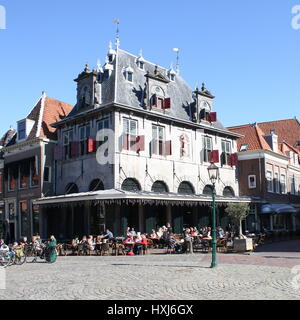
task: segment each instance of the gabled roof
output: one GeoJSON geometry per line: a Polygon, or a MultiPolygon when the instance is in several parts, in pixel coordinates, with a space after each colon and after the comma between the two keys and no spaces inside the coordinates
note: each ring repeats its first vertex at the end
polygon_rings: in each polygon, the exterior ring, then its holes
{"type": "Polygon", "coordinates": [[[285,141],[290,145],[294,147],[300,151],[300,146],[296,146],[297,141],[300,141],[300,124],[296,117],[293,119],[288,119],[284,120],[274,121],[259,123],[260,128],[267,134],[269,134],[271,130],[275,130],[277,135],[278,135],[278,140],[280,144],[281,142],[285,141]]]}
{"type": "Polygon", "coordinates": [[[27,137],[25,141],[27,141],[39,137],[44,137],[53,140],[57,139],[56,133],[56,129],[50,126],[51,123],[56,122],[61,120],[68,115],[68,113],[72,110],[73,106],[63,102],[47,97],[44,92],[41,97],[25,119],[22,120],[28,119],[34,121],[32,128],[27,137]]]}
{"type": "Polygon", "coordinates": [[[14,138],[17,132],[15,129],[10,128],[3,136],[0,141],[0,145],[1,147],[5,147],[9,145],[12,141],[13,139],[14,141],[14,138]]]}
{"type": "Polygon", "coordinates": [[[288,151],[292,151],[300,155],[300,149],[292,145],[296,145],[296,139],[293,144],[288,143],[288,139],[292,142],[298,135],[300,141],[300,127],[299,122],[295,119],[291,119],[289,120],[285,120],[269,122],[243,125],[231,127],[227,128],[231,131],[245,136],[237,140],[239,151],[242,145],[248,145],[248,150],[268,150],[272,151],[272,149],[265,137],[271,134],[271,131],[274,130],[278,136],[278,154],[288,156],[287,153],[288,151]],[[291,128],[288,128],[290,124],[291,128]]]}
{"type": "Polygon", "coordinates": [[[257,124],[247,124],[249,125],[245,125],[234,127],[229,127],[228,129],[232,132],[234,132],[243,135],[244,137],[237,140],[238,148],[239,151],[241,147],[241,146],[247,144],[248,146],[248,150],[271,150],[271,148],[267,142],[264,138],[264,133],[259,127],[257,124]]]}
{"type": "MultiPolygon", "coordinates": [[[[194,93],[192,89],[188,86],[180,75],[176,74],[174,81],[169,81],[169,70],[156,64],[150,62],[143,59],[144,64],[142,70],[137,63],[139,57],[131,54],[119,48],[115,52],[116,56],[111,64],[110,72],[98,74],[98,78],[101,78],[101,104],[95,107],[100,109],[112,105],[124,106],[139,110],[145,110],[144,101],[147,92],[146,88],[147,82],[147,78],[154,78],[162,82],[167,83],[167,89],[166,96],[170,98],[172,106],[163,113],[152,110],[151,113],[161,117],[167,117],[176,119],[183,121],[193,122],[191,118],[196,111],[194,93]],[[129,67],[133,74],[132,82],[127,81],[126,76],[126,71],[129,67]]],[[[91,112],[91,108],[85,109],[80,109],[76,105],[65,120],[84,115],[91,112]]],[[[218,129],[230,135],[231,133],[222,125],[220,120],[209,125],[210,129],[218,129]]],[[[214,98],[209,91],[203,92],[206,97],[214,98]]],[[[208,124],[203,123],[204,127],[208,124]]],[[[60,124],[54,124],[55,127],[60,124]]]]}

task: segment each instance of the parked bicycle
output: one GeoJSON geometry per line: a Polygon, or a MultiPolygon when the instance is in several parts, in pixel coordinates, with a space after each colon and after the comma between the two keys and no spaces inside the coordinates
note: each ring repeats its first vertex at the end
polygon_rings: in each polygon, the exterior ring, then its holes
{"type": "Polygon", "coordinates": [[[23,247],[19,246],[13,247],[9,247],[6,245],[2,245],[0,249],[0,265],[6,267],[14,264],[21,265],[26,261],[26,256],[24,252],[23,247]]]}

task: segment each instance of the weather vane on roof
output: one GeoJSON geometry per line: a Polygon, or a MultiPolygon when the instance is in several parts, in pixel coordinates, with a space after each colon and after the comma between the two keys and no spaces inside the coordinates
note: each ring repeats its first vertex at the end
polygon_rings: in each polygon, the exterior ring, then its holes
{"type": "Polygon", "coordinates": [[[173,48],[173,51],[177,53],[177,57],[176,68],[176,73],[179,74],[179,48],[173,48]]]}
{"type": "Polygon", "coordinates": [[[119,19],[115,19],[114,21],[113,19],[113,23],[116,23],[116,45],[117,49],[119,48],[120,44],[120,40],[119,29],[120,21],[119,19]]]}

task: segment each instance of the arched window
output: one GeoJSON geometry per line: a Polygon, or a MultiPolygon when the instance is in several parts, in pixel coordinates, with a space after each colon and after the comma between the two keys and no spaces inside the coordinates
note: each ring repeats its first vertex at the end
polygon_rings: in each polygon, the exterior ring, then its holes
{"type": "Polygon", "coordinates": [[[203,191],[203,194],[206,195],[210,195],[211,196],[213,192],[213,187],[210,185],[206,185],[203,191]]]}
{"type": "Polygon", "coordinates": [[[153,184],[152,188],[152,192],[161,193],[166,193],[168,192],[168,188],[166,184],[162,181],[157,181],[153,184]]]}
{"type": "Polygon", "coordinates": [[[95,191],[104,190],[104,186],[102,181],[100,179],[96,179],[94,180],[90,183],[89,190],[90,191],[95,191]]]}
{"type": "Polygon", "coordinates": [[[234,197],[235,195],[234,191],[230,186],[229,188],[228,186],[224,188],[223,192],[223,196],[228,197],[234,197]]]}
{"type": "Polygon", "coordinates": [[[129,191],[134,192],[141,191],[141,188],[139,182],[136,180],[131,178],[127,178],[123,183],[121,187],[121,189],[125,191],[129,191]]]}
{"type": "Polygon", "coordinates": [[[179,185],[178,192],[180,194],[194,194],[195,192],[193,187],[191,183],[187,182],[183,182],[179,185]]]}
{"type": "Polygon", "coordinates": [[[78,193],[79,191],[78,186],[74,183],[69,183],[66,188],[65,190],[65,194],[71,194],[78,193]]]}

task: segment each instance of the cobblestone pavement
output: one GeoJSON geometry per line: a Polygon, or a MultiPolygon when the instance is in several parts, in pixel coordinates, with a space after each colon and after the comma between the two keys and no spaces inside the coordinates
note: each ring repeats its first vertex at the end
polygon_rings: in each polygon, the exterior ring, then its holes
{"type": "Polygon", "coordinates": [[[274,258],[252,255],[228,254],[218,254],[219,267],[215,269],[210,269],[211,254],[197,254],[191,255],[154,255],[131,257],[124,256],[114,257],[109,256],[103,257],[94,256],[82,257],[71,256],[65,257],[59,257],[55,264],[49,264],[42,262],[34,264],[25,264],[21,266],[12,266],[6,269],[7,275],[7,290],[0,290],[0,299],[45,300],[71,299],[76,300],[89,299],[107,300],[111,299],[122,300],[206,300],[210,299],[215,300],[224,299],[228,300],[239,299],[249,300],[262,299],[266,300],[273,299],[300,299],[300,290],[293,289],[292,280],[295,276],[291,272],[291,268],[296,265],[300,265],[300,257],[296,259],[274,258]]]}

